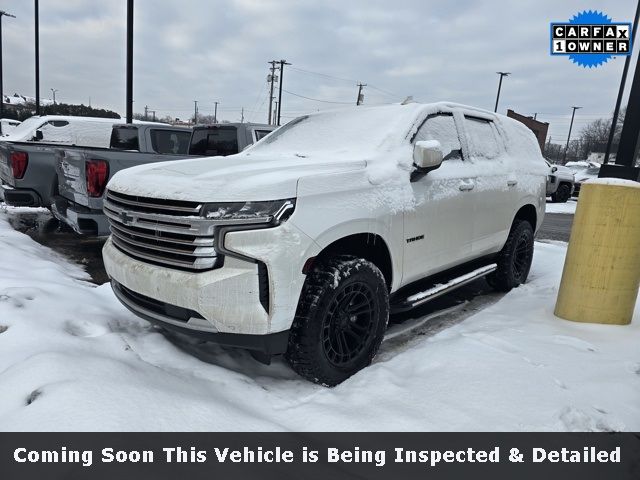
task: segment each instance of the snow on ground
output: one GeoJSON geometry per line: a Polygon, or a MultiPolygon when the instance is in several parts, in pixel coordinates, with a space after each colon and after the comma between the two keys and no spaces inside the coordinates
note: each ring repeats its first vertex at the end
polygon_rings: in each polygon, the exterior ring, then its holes
{"type": "Polygon", "coordinates": [[[554,203],[548,200],[546,204],[546,213],[572,214],[575,214],[577,206],[577,199],[572,198],[565,203],[554,203]]]}
{"type": "Polygon", "coordinates": [[[83,270],[10,228],[4,212],[0,217],[0,430],[401,430],[639,430],[640,422],[640,308],[636,309],[635,323],[625,327],[579,324],[556,319],[552,314],[566,248],[563,244],[538,243],[529,284],[504,296],[490,295],[476,300],[485,309],[465,317],[469,304],[448,311],[444,321],[435,319],[407,334],[405,325],[395,326],[374,364],[333,390],[302,381],[279,360],[270,366],[258,365],[246,353],[214,347],[207,349],[208,364],[183,351],[118,304],[108,285],[92,286],[83,270]]]}

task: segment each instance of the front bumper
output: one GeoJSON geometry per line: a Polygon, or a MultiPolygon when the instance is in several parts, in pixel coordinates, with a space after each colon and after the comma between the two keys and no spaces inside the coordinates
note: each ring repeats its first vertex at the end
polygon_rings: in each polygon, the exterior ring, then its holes
{"type": "Polygon", "coordinates": [[[191,336],[226,346],[245,349],[269,355],[276,355],[285,353],[288,345],[289,330],[270,334],[259,335],[224,333],[202,330],[193,327],[207,322],[196,312],[166,304],[135,293],[112,280],[112,288],[116,296],[124,306],[133,313],[155,325],[165,328],[181,335],[191,336]],[[191,326],[187,327],[190,322],[191,326]]]}
{"type": "Polygon", "coordinates": [[[7,205],[18,207],[39,207],[43,206],[41,197],[34,190],[28,189],[15,188],[5,184],[1,185],[1,187],[3,192],[4,200],[7,205]]]}
{"type": "Polygon", "coordinates": [[[317,255],[319,247],[289,222],[279,227],[257,230],[236,231],[227,233],[223,240],[225,249],[240,256],[225,255],[223,267],[199,272],[185,271],[149,263],[133,258],[119,250],[110,237],[103,249],[103,257],[106,271],[111,279],[131,293],[129,297],[116,293],[124,305],[143,318],[191,332],[213,334],[269,335],[289,330],[293,320],[305,277],[301,270],[307,258],[317,255]]]}
{"type": "Polygon", "coordinates": [[[51,207],[54,217],[68,225],[77,233],[81,235],[106,236],[110,235],[110,227],[106,216],[99,210],[93,210],[70,201],[62,197],[56,196],[51,207]]]}

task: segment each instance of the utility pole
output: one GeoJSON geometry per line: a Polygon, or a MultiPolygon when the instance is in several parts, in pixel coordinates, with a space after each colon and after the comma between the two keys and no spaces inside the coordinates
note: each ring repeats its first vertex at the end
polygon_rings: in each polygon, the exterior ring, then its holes
{"type": "Polygon", "coordinates": [[[500,75],[499,83],[496,100],[494,111],[495,112],[497,112],[500,95],[503,77],[508,76],[512,73],[509,72],[495,72],[500,75]]]}
{"type": "Polygon", "coordinates": [[[275,66],[277,62],[274,59],[270,62],[271,66],[270,71],[272,72],[268,75],[267,79],[270,84],[269,104],[268,113],[268,124],[271,125],[272,123],[272,115],[273,99],[274,83],[276,79],[275,72],[276,68],[275,66]]]}
{"type": "Polygon", "coordinates": [[[145,109],[144,118],[146,122],[148,119],[148,107],[149,106],[145,105],[145,109]]]}
{"type": "Polygon", "coordinates": [[[36,109],[35,114],[40,116],[40,79],[39,56],[39,0],[34,0],[34,11],[35,33],[35,97],[36,109]]]}
{"type": "Polygon", "coordinates": [[[217,124],[217,111],[219,102],[217,101],[215,101],[214,114],[214,124],[217,124]]]}
{"type": "MultiPolygon", "coordinates": [[[[4,114],[4,104],[3,81],[3,73],[2,66],[3,62],[2,57],[2,17],[7,16],[7,17],[16,18],[15,16],[8,13],[4,11],[0,11],[0,118],[3,118],[4,114]]],[[[0,134],[2,133],[1,122],[0,123],[0,134]]]]}
{"type": "Polygon", "coordinates": [[[279,93],[278,106],[277,113],[278,111],[277,120],[277,125],[280,126],[282,101],[283,74],[284,66],[286,65],[290,65],[292,64],[285,61],[287,60],[280,60],[280,70],[279,89],[279,93]]]}
{"type": "Polygon", "coordinates": [[[198,124],[197,123],[198,107],[197,108],[198,101],[196,100],[194,100],[194,125],[198,124]]]}
{"type": "Polygon", "coordinates": [[[56,105],[56,93],[60,90],[52,88],[51,88],[53,99],[53,104],[56,105]]]}
{"type": "Polygon", "coordinates": [[[367,84],[358,83],[357,86],[359,87],[356,105],[358,106],[362,104],[364,100],[364,96],[362,92],[363,87],[367,86],[367,84]]]}
{"type": "Polygon", "coordinates": [[[155,122],[156,120],[156,112],[155,110],[151,110],[149,111],[153,114],[152,121],[155,122]]]}
{"type": "Polygon", "coordinates": [[[241,112],[241,123],[244,123],[244,107],[242,107],[241,112]]]}
{"type": "Polygon", "coordinates": [[[570,107],[573,109],[572,114],[570,126],[568,135],[563,157],[563,164],[566,163],[566,158],[567,152],[569,145],[572,129],[573,124],[576,110],[581,108],[583,107],[575,106],[570,107]]]}
{"type": "Polygon", "coordinates": [[[537,113],[538,112],[534,113],[534,115],[533,119],[536,120],[537,120],[537,113]]]}
{"type": "Polygon", "coordinates": [[[279,110],[278,108],[279,104],[277,100],[275,102],[274,100],[275,106],[273,114],[274,122],[276,118],[277,118],[279,110]]]}
{"type": "MultiPolygon", "coordinates": [[[[609,134],[603,164],[608,164],[611,152],[612,145],[617,125],[620,108],[625,88],[626,80],[631,59],[631,55],[627,55],[625,60],[618,94],[612,120],[611,128],[609,134]]],[[[631,41],[635,43],[635,41],[637,30],[637,26],[640,19],[640,3],[639,1],[636,11],[631,34],[631,41]]],[[[632,44],[629,49],[632,50],[632,44]]]]}
{"type": "Polygon", "coordinates": [[[129,125],[133,120],[133,38],[134,16],[134,0],[127,0],[127,31],[126,54],[126,121],[129,125]]]}

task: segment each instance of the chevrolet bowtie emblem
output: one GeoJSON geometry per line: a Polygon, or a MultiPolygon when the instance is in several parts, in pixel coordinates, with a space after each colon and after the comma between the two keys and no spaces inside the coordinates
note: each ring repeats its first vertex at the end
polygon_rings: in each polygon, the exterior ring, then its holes
{"type": "Polygon", "coordinates": [[[119,217],[122,223],[126,225],[127,225],[133,221],[134,219],[135,218],[129,215],[124,211],[122,211],[119,215],[119,217]]]}

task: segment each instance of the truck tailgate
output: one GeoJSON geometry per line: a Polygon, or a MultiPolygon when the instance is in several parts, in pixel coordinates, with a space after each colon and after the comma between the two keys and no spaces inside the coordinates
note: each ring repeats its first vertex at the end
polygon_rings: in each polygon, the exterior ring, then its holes
{"type": "Polygon", "coordinates": [[[86,155],[84,151],[80,150],[69,150],[59,149],[56,154],[56,170],[58,178],[58,189],[61,196],[76,203],[87,207],[91,207],[87,191],[85,164],[86,155]]]}
{"type": "Polygon", "coordinates": [[[14,186],[14,181],[9,160],[11,148],[6,143],[2,142],[0,144],[0,177],[3,183],[14,186]]]}

